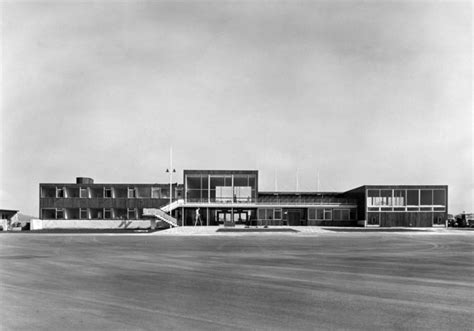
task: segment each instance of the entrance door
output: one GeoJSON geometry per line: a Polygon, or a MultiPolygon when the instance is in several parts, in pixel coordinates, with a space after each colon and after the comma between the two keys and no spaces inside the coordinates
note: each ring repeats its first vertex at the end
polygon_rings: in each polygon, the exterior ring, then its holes
{"type": "Polygon", "coordinates": [[[243,225],[247,223],[248,217],[248,213],[245,211],[236,211],[238,212],[234,212],[234,222],[235,224],[239,224],[243,225]]]}
{"type": "Polygon", "coordinates": [[[368,217],[368,221],[367,224],[370,225],[380,225],[380,216],[378,212],[374,212],[372,213],[367,213],[368,217]]]}
{"type": "Polygon", "coordinates": [[[301,215],[300,210],[288,210],[287,214],[288,218],[288,225],[293,226],[297,226],[301,225],[301,215]]]}
{"type": "Polygon", "coordinates": [[[231,214],[229,211],[217,211],[217,220],[219,225],[222,225],[227,224],[232,221],[231,214]]]}

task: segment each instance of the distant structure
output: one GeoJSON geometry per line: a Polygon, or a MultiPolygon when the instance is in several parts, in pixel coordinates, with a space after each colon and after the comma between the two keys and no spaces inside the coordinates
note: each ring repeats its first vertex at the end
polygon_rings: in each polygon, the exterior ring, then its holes
{"type": "Polygon", "coordinates": [[[55,220],[56,224],[65,224],[69,221],[77,225],[86,224],[124,224],[153,218],[173,226],[193,226],[195,222],[196,209],[199,208],[203,226],[220,225],[224,226],[251,225],[329,226],[429,227],[445,224],[447,217],[448,185],[366,185],[343,192],[306,192],[258,191],[258,170],[183,170],[183,183],[143,184],[126,184],[96,183],[90,178],[78,177],[75,183],[40,183],[40,206],[39,215],[42,220],[55,220]],[[115,223],[106,223],[102,221],[115,221],[115,223]]]}
{"type": "Polygon", "coordinates": [[[2,229],[2,231],[7,231],[11,228],[12,224],[16,223],[18,220],[18,210],[0,209],[0,215],[1,223],[0,225],[2,229]]]}

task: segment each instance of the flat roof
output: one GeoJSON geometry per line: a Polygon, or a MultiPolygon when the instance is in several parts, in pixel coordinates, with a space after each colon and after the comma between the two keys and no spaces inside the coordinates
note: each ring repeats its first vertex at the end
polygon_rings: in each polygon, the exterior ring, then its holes
{"type": "Polygon", "coordinates": [[[234,169],[226,170],[216,170],[208,169],[210,170],[194,169],[186,169],[182,171],[185,174],[258,174],[258,170],[238,170],[234,169]]]}
{"type": "Polygon", "coordinates": [[[341,194],[344,192],[320,192],[322,191],[315,192],[303,191],[305,192],[297,191],[261,191],[257,192],[260,194],[273,195],[334,195],[341,194]]]}
{"type": "Polygon", "coordinates": [[[15,213],[19,212],[19,210],[15,210],[5,209],[0,209],[0,212],[11,212],[15,213]]]}

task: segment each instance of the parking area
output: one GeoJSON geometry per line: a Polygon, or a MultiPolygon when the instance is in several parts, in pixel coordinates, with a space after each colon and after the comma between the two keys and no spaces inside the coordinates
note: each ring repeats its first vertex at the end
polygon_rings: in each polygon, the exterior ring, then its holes
{"type": "Polygon", "coordinates": [[[450,232],[440,233],[408,232],[404,233],[378,232],[326,232],[312,235],[268,234],[186,236],[89,234],[7,234],[0,237],[0,291],[2,306],[0,317],[3,330],[33,329],[38,330],[74,329],[79,330],[100,330],[173,329],[179,330],[264,329],[308,330],[313,329],[440,329],[471,330],[473,325],[474,289],[473,232],[450,232]]]}

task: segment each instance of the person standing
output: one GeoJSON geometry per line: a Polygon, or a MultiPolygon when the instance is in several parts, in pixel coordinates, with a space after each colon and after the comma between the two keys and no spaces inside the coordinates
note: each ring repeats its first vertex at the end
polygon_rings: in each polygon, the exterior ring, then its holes
{"type": "Polygon", "coordinates": [[[198,222],[198,220],[201,227],[202,225],[202,220],[200,214],[200,208],[197,208],[195,212],[195,222],[194,226],[196,226],[198,222]]]}

